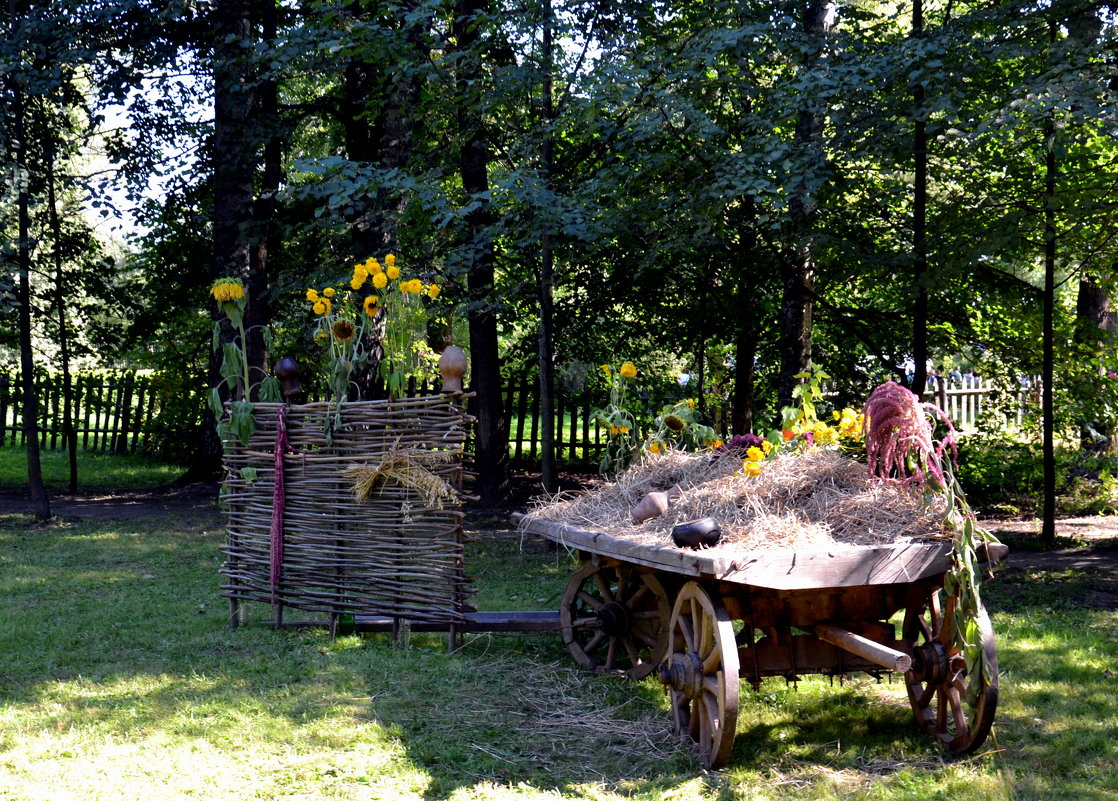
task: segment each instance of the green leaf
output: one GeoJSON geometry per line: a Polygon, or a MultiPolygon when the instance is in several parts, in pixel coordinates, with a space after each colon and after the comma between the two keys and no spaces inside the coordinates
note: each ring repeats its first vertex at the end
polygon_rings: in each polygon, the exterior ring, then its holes
{"type": "Polygon", "coordinates": [[[261,402],[282,402],[282,395],[280,382],[273,376],[269,376],[259,383],[258,390],[258,397],[261,402]]]}
{"type": "Polygon", "coordinates": [[[239,472],[242,479],[248,484],[254,484],[258,479],[258,468],[247,466],[241,468],[239,472]]]}
{"type": "Polygon", "coordinates": [[[255,429],[255,419],[253,413],[253,404],[245,402],[236,402],[231,405],[231,412],[229,420],[229,431],[239,439],[242,446],[247,446],[255,429]]]}

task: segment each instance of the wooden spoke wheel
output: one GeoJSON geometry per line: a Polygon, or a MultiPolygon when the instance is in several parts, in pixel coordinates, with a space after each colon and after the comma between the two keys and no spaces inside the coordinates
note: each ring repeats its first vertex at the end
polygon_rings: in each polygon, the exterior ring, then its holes
{"type": "Polygon", "coordinates": [[[731,619],[718,599],[714,599],[696,582],[688,582],[680,591],[673,609],[669,631],[669,651],[660,671],[660,678],[669,690],[674,726],[678,735],[691,742],[701,763],[711,770],[724,765],[729,758],[735,737],[739,704],[739,658],[731,619]]]}
{"type": "Polygon", "coordinates": [[[649,675],[661,661],[667,648],[667,624],[670,613],[670,604],[665,590],[655,575],[637,571],[632,565],[604,566],[587,563],[568,582],[560,611],[561,630],[565,644],[577,663],[588,669],[606,672],[618,672],[636,680],[649,675]]]}
{"type": "Polygon", "coordinates": [[[986,739],[992,727],[998,699],[998,669],[994,633],[987,613],[980,604],[975,626],[965,647],[959,646],[956,628],[956,597],[937,589],[923,607],[906,609],[903,630],[904,639],[912,646],[913,665],[905,677],[910,702],[919,726],[956,754],[968,754],[978,749],[986,739]]]}

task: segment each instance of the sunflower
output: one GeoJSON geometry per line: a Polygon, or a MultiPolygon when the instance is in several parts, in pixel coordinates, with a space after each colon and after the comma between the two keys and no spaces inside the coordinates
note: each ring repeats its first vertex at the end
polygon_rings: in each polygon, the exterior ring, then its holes
{"type": "Polygon", "coordinates": [[[375,295],[369,295],[364,300],[363,306],[365,314],[371,317],[375,316],[379,310],[378,307],[379,297],[375,295]]]}
{"type": "Polygon", "coordinates": [[[345,320],[338,320],[333,325],[331,330],[335,338],[342,342],[349,342],[355,336],[356,330],[353,324],[345,320]]]}
{"type": "Polygon", "coordinates": [[[239,300],[245,296],[244,288],[240,281],[235,279],[223,278],[215,282],[212,286],[210,291],[215,300],[224,303],[239,300]]]}

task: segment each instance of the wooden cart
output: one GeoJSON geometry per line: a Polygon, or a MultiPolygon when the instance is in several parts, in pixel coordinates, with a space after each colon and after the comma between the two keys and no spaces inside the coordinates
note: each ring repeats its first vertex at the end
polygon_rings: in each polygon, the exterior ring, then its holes
{"type": "MultiPolygon", "coordinates": [[[[736,732],[740,679],[745,678],[757,687],[765,676],[781,676],[793,680],[804,674],[841,675],[855,671],[902,674],[918,725],[955,754],[975,752],[990,732],[997,704],[998,672],[993,629],[984,609],[979,608],[977,636],[968,659],[955,644],[956,596],[944,590],[945,576],[951,564],[951,542],[936,542],[838,548],[828,551],[764,550],[728,557],[721,551],[690,551],[668,546],[652,547],[550,521],[517,516],[521,528],[576,550],[583,565],[569,581],[560,610],[561,633],[571,654],[584,667],[640,678],[655,672],[669,691],[675,730],[692,743],[703,766],[716,769],[728,761],[736,732]],[[899,637],[892,619],[904,610],[899,637]]],[[[994,562],[1005,555],[991,552],[994,562]]]]}

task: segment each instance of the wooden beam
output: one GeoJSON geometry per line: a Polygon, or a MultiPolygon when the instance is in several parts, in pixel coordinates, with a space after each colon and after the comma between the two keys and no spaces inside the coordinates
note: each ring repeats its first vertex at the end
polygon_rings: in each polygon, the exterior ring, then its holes
{"type": "Polygon", "coordinates": [[[907,672],[911,668],[912,656],[831,624],[821,624],[814,627],[815,634],[822,640],[863,658],[886,669],[899,673],[907,672]]]}

